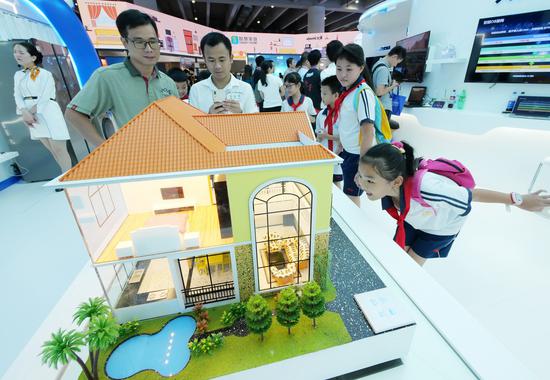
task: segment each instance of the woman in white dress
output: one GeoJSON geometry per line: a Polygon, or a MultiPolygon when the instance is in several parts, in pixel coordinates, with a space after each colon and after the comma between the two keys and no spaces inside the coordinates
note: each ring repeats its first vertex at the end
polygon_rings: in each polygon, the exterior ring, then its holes
{"type": "Polygon", "coordinates": [[[38,140],[49,150],[63,173],[71,168],[71,159],[67,150],[66,140],[70,139],[67,126],[60,108],[55,99],[56,93],[55,84],[52,74],[48,71],[37,66],[42,62],[42,55],[33,44],[26,42],[19,42],[14,45],[13,51],[15,60],[23,69],[14,74],[14,96],[18,114],[22,115],[23,120],[29,128],[31,139],[38,140]]]}

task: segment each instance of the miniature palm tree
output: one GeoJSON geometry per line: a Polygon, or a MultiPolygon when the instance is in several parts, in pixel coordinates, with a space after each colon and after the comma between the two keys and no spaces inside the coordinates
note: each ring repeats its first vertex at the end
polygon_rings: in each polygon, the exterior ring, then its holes
{"type": "Polygon", "coordinates": [[[106,303],[104,298],[100,297],[96,297],[94,298],[89,298],[87,302],[81,303],[76,311],[73,315],[73,321],[77,323],[80,326],[84,321],[89,320],[95,317],[103,315],[108,315],[110,312],[109,306],[106,303]]]}
{"type": "Polygon", "coordinates": [[[272,322],[272,313],[268,306],[267,302],[262,296],[258,295],[253,295],[248,301],[246,307],[245,317],[246,323],[250,331],[261,336],[261,341],[263,341],[265,332],[268,331],[271,326],[272,322]]]}
{"type": "Polygon", "coordinates": [[[86,337],[90,351],[90,357],[94,358],[92,365],[92,374],[94,379],[98,379],[98,364],[100,352],[106,350],[116,342],[119,336],[119,324],[114,320],[110,314],[106,315],[101,315],[91,319],[86,337]]]}
{"type": "Polygon", "coordinates": [[[301,306],[303,314],[309,318],[313,320],[313,326],[316,327],[316,318],[320,317],[325,312],[326,308],[325,303],[325,299],[318,284],[313,281],[304,285],[302,289],[301,306]]]}
{"type": "Polygon", "coordinates": [[[300,307],[299,300],[294,289],[292,288],[286,288],[279,293],[279,295],[276,307],[276,317],[278,322],[283,326],[288,328],[288,334],[290,334],[290,328],[294,326],[298,323],[300,316],[300,307]]]}
{"type": "Polygon", "coordinates": [[[56,333],[52,333],[51,338],[43,344],[41,353],[42,363],[54,368],[57,369],[59,365],[66,365],[71,360],[76,360],[82,369],[85,375],[88,380],[94,380],[93,376],[83,360],[77,354],[85,344],[85,339],[83,334],[74,330],[66,331],[59,329],[56,333]]]}
{"type": "MultiPolygon", "coordinates": [[[[100,297],[96,297],[92,298],[89,298],[87,302],[81,303],[73,315],[73,320],[76,324],[80,326],[83,322],[87,321],[91,322],[94,318],[102,316],[106,316],[110,314],[110,310],[104,298],[100,297]]],[[[98,350],[94,350],[90,345],[89,349],[91,368],[94,375],[97,370],[97,364],[99,352],[98,350]]]]}

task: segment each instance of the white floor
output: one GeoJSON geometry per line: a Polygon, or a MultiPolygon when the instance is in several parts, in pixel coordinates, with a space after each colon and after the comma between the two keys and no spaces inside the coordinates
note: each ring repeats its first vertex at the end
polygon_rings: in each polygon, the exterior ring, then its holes
{"type": "MultiPolygon", "coordinates": [[[[550,261],[547,248],[550,242],[550,221],[515,210],[511,215],[498,206],[479,206],[474,209],[448,260],[428,263],[425,268],[516,356],[542,378],[549,378],[549,372],[546,367],[550,329],[547,323],[550,319],[550,279],[547,275],[550,261]]],[[[3,311],[10,310],[0,314],[0,325],[14,328],[1,329],[0,376],[2,376],[65,292],[75,292],[69,286],[78,274],[87,278],[92,272],[87,265],[87,255],[62,193],[56,193],[37,184],[18,184],[0,192],[0,234],[2,261],[0,268],[0,283],[3,290],[3,311]]],[[[407,365],[368,377],[376,379],[411,379],[423,373],[422,378],[437,378],[438,369],[427,358],[416,358],[414,368],[407,365]]],[[[379,210],[379,204],[364,199],[362,208],[369,213],[378,213],[389,235],[393,234],[394,222],[379,210]]],[[[89,294],[99,291],[90,286],[89,294]]]]}

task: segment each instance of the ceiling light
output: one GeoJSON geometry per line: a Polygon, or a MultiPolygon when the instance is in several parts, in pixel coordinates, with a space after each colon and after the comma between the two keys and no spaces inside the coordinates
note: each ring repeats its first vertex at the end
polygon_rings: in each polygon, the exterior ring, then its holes
{"type": "Polygon", "coordinates": [[[194,17],[194,20],[197,21],[198,19],[198,17],[194,17]]]}
{"type": "Polygon", "coordinates": [[[274,5],[271,5],[272,10],[274,7],[274,5]]]}
{"type": "Polygon", "coordinates": [[[359,0],[355,0],[355,3],[358,4],[359,2],[359,0]]]}
{"type": "Polygon", "coordinates": [[[257,20],[257,24],[260,24],[260,20],[257,20]]]}
{"type": "Polygon", "coordinates": [[[196,2],[196,0],[192,0],[192,3],[195,4],[196,2]]]}
{"type": "Polygon", "coordinates": [[[324,17],[324,20],[328,19],[326,18],[328,17],[324,17]]]}

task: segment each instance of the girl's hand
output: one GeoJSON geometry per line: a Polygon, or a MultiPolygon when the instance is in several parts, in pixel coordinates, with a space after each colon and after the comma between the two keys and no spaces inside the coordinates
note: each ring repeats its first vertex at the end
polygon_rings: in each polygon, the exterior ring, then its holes
{"type": "Polygon", "coordinates": [[[522,204],[517,207],[527,211],[532,211],[536,212],[541,211],[546,207],[550,207],[550,193],[543,195],[539,195],[545,190],[540,190],[533,193],[523,195],[523,200],[522,204]]]}
{"type": "Polygon", "coordinates": [[[324,132],[319,132],[317,135],[317,140],[320,142],[324,140],[328,135],[327,133],[323,131],[324,132]]]}

